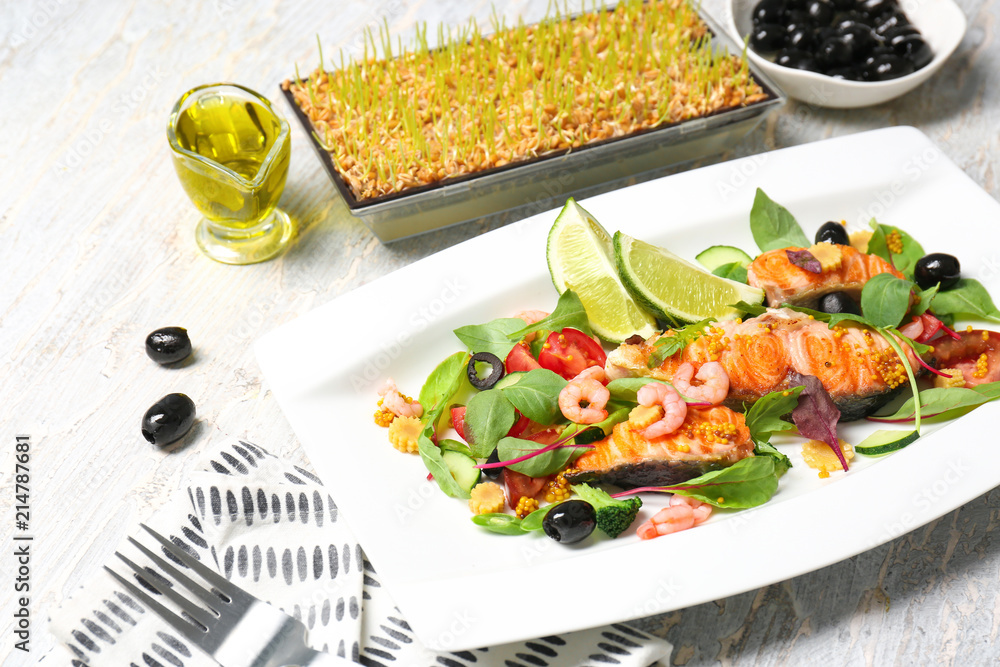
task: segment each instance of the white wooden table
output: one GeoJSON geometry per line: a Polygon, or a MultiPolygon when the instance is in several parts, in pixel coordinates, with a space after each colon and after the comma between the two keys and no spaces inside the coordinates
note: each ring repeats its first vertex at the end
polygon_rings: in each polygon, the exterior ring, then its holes
{"type": "MultiPolygon", "coordinates": [[[[409,37],[416,21],[458,23],[474,15],[485,24],[491,3],[453,0],[358,0],[318,1],[214,0],[205,3],[48,0],[4,4],[0,13],[0,156],[4,165],[0,193],[0,412],[2,419],[0,533],[3,539],[0,652],[12,664],[32,664],[51,650],[47,664],[69,660],[48,631],[45,612],[97,571],[129,530],[164,503],[208,443],[228,435],[246,437],[296,461],[305,458],[252,357],[252,342],[265,332],[364,283],[455,243],[511,221],[504,215],[383,247],[339,202],[300,128],[293,127],[293,158],[283,205],[300,223],[298,241],[279,260],[248,267],[223,266],[200,256],[191,233],[198,216],[182,191],[170,163],[164,129],[170,108],[179,94],[200,83],[234,80],[277,99],[279,81],[316,61],[315,34],[330,54],[340,47],[356,52],[362,29],[386,18],[394,33],[409,37]],[[12,652],[14,443],[18,433],[31,438],[32,627],[31,653],[12,652]],[[139,434],[140,415],[158,397],[177,390],[194,398],[200,419],[182,447],[167,454],[146,443],[139,434]],[[167,324],[188,327],[196,346],[195,359],[174,370],[155,366],[142,351],[145,333],[167,324]]],[[[639,625],[674,642],[673,664],[989,664],[1000,656],[999,491],[995,490],[936,521],[855,558],[764,589],[643,620],[639,625]]],[[[880,107],[847,112],[808,108],[793,103],[717,161],[886,125],[911,124],[924,131],[983,188],[997,196],[1000,147],[1000,46],[996,36],[1000,7],[977,0],[959,0],[970,21],[970,32],[945,69],[915,93],[880,107]]],[[[502,2],[505,15],[538,18],[545,12],[545,0],[502,2]]],[[[720,16],[721,1],[705,0],[706,9],[720,16]]],[[[364,335],[365,321],[345,323],[364,335]]]]}

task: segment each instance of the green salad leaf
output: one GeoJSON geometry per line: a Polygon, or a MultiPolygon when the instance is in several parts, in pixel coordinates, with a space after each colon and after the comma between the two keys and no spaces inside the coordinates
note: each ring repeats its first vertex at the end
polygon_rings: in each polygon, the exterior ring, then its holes
{"type": "Polygon", "coordinates": [[[516,384],[500,389],[503,396],[523,415],[536,422],[547,425],[564,420],[558,403],[558,396],[562,388],[566,386],[567,381],[553,371],[545,369],[535,369],[528,371],[516,384]]]}
{"type": "Polygon", "coordinates": [[[516,342],[528,334],[541,331],[560,331],[565,328],[574,328],[591,336],[592,332],[586,311],[577,294],[570,289],[559,296],[556,307],[550,315],[531,325],[526,326],[521,322],[522,327],[507,335],[509,340],[516,342]]]}
{"type": "Polygon", "coordinates": [[[940,317],[945,316],[972,315],[986,319],[1000,320],[1000,313],[986,289],[979,281],[969,278],[961,278],[956,285],[947,290],[939,290],[933,297],[931,304],[932,311],[940,317]]]}
{"type": "Polygon", "coordinates": [[[808,248],[811,244],[793,215],[784,207],[770,199],[762,190],[758,188],[756,194],[750,214],[750,227],[754,240],[762,252],[791,247],[808,248]]]}
{"type": "Polygon", "coordinates": [[[468,401],[465,416],[465,434],[475,458],[487,458],[517,420],[515,408],[500,390],[492,389],[477,393],[468,401]]]}
{"type": "Polygon", "coordinates": [[[651,369],[659,366],[669,357],[682,350],[689,344],[703,335],[711,322],[711,319],[706,319],[673,330],[673,336],[662,336],[653,343],[654,351],[650,356],[647,362],[647,367],[651,369]]]}
{"type": "Polygon", "coordinates": [[[444,460],[442,454],[442,449],[435,445],[431,439],[432,427],[428,424],[418,438],[418,451],[428,471],[432,474],[435,481],[444,493],[450,497],[467,499],[471,496],[458,484],[444,460]]]}
{"type": "MultiPolygon", "coordinates": [[[[520,473],[533,477],[543,477],[557,472],[585,451],[583,448],[565,447],[550,448],[545,451],[520,462],[506,465],[506,467],[520,473]]],[[[501,439],[497,446],[500,461],[509,461],[552,446],[528,440],[509,436],[501,439]]]]}
{"type": "Polygon", "coordinates": [[[519,339],[510,340],[510,334],[524,327],[524,322],[518,318],[499,318],[483,324],[464,326],[454,330],[455,334],[471,352],[489,352],[504,360],[519,339]]]}
{"type": "Polygon", "coordinates": [[[868,243],[867,253],[876,255],[887,261],[908,278],[913,279],[913,272],[916,262],[926,254],[921,245],[910,235],[897,227],[879,224],[873,217],[869,223],[874,233],[868,243]],[[897,254],[890,251],[887,241],[888,235],[894,232],[898,233],[901,240],[902,252],[897,254]]]}
{"type": "MultiPolygon", "coordinates": [[[[972,389],[961,387],[937,388],[928,388],[919,393],[920,407],[924,417],[945,415],[954,411],[977,406],[991,401],[1000,398],[1000,382],[993,382],[980,385],[972,389]]],[[[873,421],[888,422],[906,422],[914,420],[916,415],[914,398],[910,397],[895,413],[888,415],[878,415],[868,418],[873,421]]]]}
{"type": "Polygon", "coordinates": [[[740,460],[731,466],[707,473],[678,485],[659,487],[663,491],[688,496],[717,507],[732,508],[748,508],[758,506],[768,501],[777,490],[779,478],[776,460],[769,456],[756,456],[740,460]]]}
{"type": "Polygon", "coordinates": [[[748,272],[746,267],[739,262],[733,262],[719,265],[711,271],[714,275],[741,283],[748,284],[748,272]]]}
{"type": "Polygon", "coordinates": [[[909,309],[911,291],[915,286],[911,281],[900,279],[889,273],[881,273],[875,275],[865,283],[861,296],[860,305],[865,319],[873,326],[878,328],[898,326],[909,309]]]}

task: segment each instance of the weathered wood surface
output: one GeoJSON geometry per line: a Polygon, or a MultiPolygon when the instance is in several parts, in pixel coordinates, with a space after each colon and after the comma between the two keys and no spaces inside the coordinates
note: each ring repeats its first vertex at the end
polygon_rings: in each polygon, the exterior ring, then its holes
{"type": "MultiPolygon", "coordinates": [[[[357,0],[286,2],[218,0],[203,3],[48,0],[5,4],[0,11],[0,153],[4,166],[0,190],[0,401],[3,426],[0,536],[10,546],[14,434],[30,434],[32,441],[33,637],[31,656],[12,655],[11,664],[32,663],[55,646],[44,613],[100,568],[129,529],[166,501],[207,443],[224,435],[244,436],[296,460],[304,457],[256,365],[250,344],[266,331],[383,274],[510,221],[505,214],[387,247],[379,244],[341,205],[300,129],[294,128],[292,166],[282,204],[300,223],[299,239],[282,259],[250,267],[228,267],[200,256],[191,234],[197,218],[170,165],[164,129],[171,104],[186,89],[211,81],[234,80],[276,98],[278,81],[314,62],[317,32],[330,54],[340,47],[357,52],[363,27],[385,20],[405,40],[417,21],[457,23],[473,15],[486,22],[491,3],[453,0],[357,0]],[[184,391],[200,406],[199,424],[180,449],[167,455],[145,444],[138,432],[139,417],[154,400],[171,391],[184,391]],[[188,327],[197,345],[196,358],[179,369],[157,368],[142,353],[145,333],[168,324],[188,327]]],[[[774,586],[644,620],[641,625],[675,643],[674,664],[993,664],[1000,653],[1000,551],[997,547],[999,491],[994,490],[937,521],[854,558],[774,586]]],[[[945,69],[916,92],[887,105],[845,113],[792,104],[728,153],[705,163],[889,125],[910,123],[924,131],[983,188],[997,196],[996,158],[1000,153],[1000,46],[995,35],[1000,11],[995,3],[959,0],[970,21],[970,31],[945,69]]],[[[506,16],[541,17],[545,0],[500,3],[506,16]]],[[[11,655],[10,614],[5,611],[0,627],[0,655],[11,655]]],[[[733,568],[753,568],[753,554],[734,554],[733,568]]],[[[4,574],[3,609],[12,610],[13,592],[4,574]]],[[[69,659],[57,647],[47,661],[61,663],[69,659]]],[[[705,0],[706,8],[720,16],[720,0],[705,0]]],[[[877,502],[900,502],[889,489],[877,502]]],[[[344,323],[364,334],[365,321],[344,323]]]]}

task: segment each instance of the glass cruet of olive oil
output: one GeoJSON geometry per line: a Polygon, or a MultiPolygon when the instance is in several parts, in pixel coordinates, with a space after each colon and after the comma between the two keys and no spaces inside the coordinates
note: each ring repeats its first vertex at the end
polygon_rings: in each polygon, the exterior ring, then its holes
{"type": "Polygon", "coordinates": [[[185,93],[173,107],[167,130],[174,166],[187,195],[204,216],[196,228],[196,240],[202,251],[212,259],[229,264],[247,264],[271,259],[285,249],[294,233],[294,224],[287,214],[276,207],[285,185],[290,160],[290,131],[288,123],[276,114],[268,100],[246,87],[224,83],[199,86],[185,93]]]}

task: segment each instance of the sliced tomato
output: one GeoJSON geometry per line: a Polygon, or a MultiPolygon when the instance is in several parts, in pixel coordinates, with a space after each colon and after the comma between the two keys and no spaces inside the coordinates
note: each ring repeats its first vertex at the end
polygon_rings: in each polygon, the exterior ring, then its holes
{"type": "Polygon", "coordinates": [[[570,328],[566,328],[558,332],[552,332],[546,340],[539,355],[539,362],[542,367],[557,373],[565,379],[570,380],[586,368],[598,365],[604,367],[606,360],[606,355],[602,347],[590,337],[578,330],[570,328]]]}
{"type": "Polygon", "coordinates": [[[530,419],[522,415],[519,415],[519,419],[515,423],[510,429],[507,434],[507,436],[514,437],[520,437],[532,423],[530,419]]]}
{"type": "Polygon", "coordinates": [[[460,437],[464,440],[466,440],[465,431],[465,421],[466,406],[456,406],[451,408],[451,417],[453,426],[460,437]]]}
{"type": "Polygon", "coordinates": [[[526,342],[522,341],[515,345],[505,360],[505,365],[507,373],[533,370],[541,367],[539,363],[531,354],[529,345],[526,342]]]}
{"type": "Polygon", "coordinates": [[[535,478],[519,473],[508,468],[504,468],[503,475],[505,484],[507,491],[507,497],[508,503],[511,508],[516,508],[520,498],[525,496],[534,497],[541,492],[546,482],[546,478],[535,478]]]}

